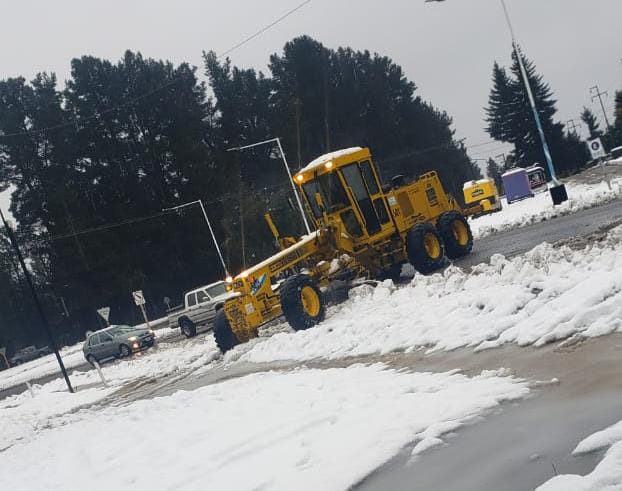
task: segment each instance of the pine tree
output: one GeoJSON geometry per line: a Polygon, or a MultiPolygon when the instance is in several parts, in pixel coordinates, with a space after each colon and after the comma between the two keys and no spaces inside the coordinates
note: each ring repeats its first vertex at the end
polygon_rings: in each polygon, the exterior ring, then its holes
{"type": "Polygon", "coordinates": [[[588,128],[590,139],[598,138],[604,134],[600,129],[600,127],[597,119],[593,112],[588,108],[584,107],[580,117],[583,122],[585,123],[588,128]]]}
{"type": "MultiPolygon", "coordinates": [[[[546,161],[539,132],[526,88],[523,79],[517,54],[513,50],[509,76],[496,62],[493,68],[493,87],[490,93],[488,106],[486,110],[487,131],[492,138],[509,143],[514,146],[513,158],[518,166],[528,166],[546,161]]],[[[563,125],[554,120],[557,109],[551,88],[536,71],[535,64],[520,53],[533,95],[541,124],[557,171],[563,173],[569,172],[585,163],[583,151],[574,139],[564,136],[563,125]]]]}

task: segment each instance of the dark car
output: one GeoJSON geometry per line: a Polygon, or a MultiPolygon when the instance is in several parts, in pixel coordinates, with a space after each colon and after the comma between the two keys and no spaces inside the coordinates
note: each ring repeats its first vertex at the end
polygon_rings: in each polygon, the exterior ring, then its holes
{"type": "Polygon", "coordinates": [[[46,346],[41,348],[37,348],[34,346],[28,346],[16,352],[13,357],[9,361],[11,366],[17,366],[29,361],[51,354],[50,348],[46,346]]]}
{"type": "Polygon", "coordinates": [[[96,362],[100,363],[111,359],[128,357],[135,353],[152,347],[155,343],[155,335],[153,331],[148,329],[138,328],[125,325],[117,325],[92,333],[88,334],[83,347],[83,352],[87,361],[92,364],[96,362]]]}

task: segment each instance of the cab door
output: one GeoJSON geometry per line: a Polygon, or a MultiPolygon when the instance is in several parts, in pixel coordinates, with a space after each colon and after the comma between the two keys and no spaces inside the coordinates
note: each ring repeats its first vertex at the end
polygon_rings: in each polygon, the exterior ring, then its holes
{"type": "Polygon", "coordinates": [[[355,202],[361,217],[362,221],[361,225],[370,237],[374,236],[382,232],[385,225],[388,225],[390,221],[382,193],[375,175],[371,166],[371,162],[367,160],[362,162],[349,164],[341,168],[342,174],[347,188],[355,202]]]}

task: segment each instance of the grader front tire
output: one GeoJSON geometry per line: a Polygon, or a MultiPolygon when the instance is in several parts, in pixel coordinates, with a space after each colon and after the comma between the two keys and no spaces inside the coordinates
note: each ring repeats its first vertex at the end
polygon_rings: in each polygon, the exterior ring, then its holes
{"type": "Polygon", "coordinates": [[[213,332],[216,344],[223,354],[236,346],[239,342],[231,328],[228,320],[223,309],[220,309],[216,314],[214,321],[213,332]]]}
{"type": "Polygon", "coordinates": [[[283,313],[285,318],[295,331],[305,330],[315,325],[324,320],[325,314],[325,303],[322,295],[312,278],[307,275],[302,274],[289,277],[280,287],[280,300],[283,313]]]}
{"type": "Polygon", "coordinates": [[[406,246],[408,257],[410,262],[416,270],[422,274],[429,274],[443,266],[444,262],[444,247],[442,239],[436,227],[430,223],[426,222],[415,225],[408,233],[406,246]]]}

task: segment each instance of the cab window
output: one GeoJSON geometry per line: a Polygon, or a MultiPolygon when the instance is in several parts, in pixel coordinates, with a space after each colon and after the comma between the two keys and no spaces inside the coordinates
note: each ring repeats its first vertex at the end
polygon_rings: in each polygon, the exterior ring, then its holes
{"type": "Polygon", "coordinates": [[[187,304],[189,307],[194,306],[197,304],[196,295],[197,294],[193,293],[187,296],[187,304]]]}
{"type": "Polygon", "coordinates": [[[350,204],[344,189],[338,177],[333,173],[328,173],[319,176],[303,185],[303,189],[308,202],[316,218],[321,218],[321,212],[315,198],[316,193],[319,192],[323,202],[327,209],[328,213],[339,211],[346,207],[350,204]]]}
{"type": "Polygon", "coordinates": [[[209,297],[205,291],[201,291],[197,292],[197,299],[198,303],[204,303],[210,300],[209,297]]]}
{"type": "Polygon", "coordinates": [[[367,160],[360,163],[360,167],[363,178],[371,195],[376,195],[379,191],[378,184],[372,169],[370,161],[367,160]]]}

